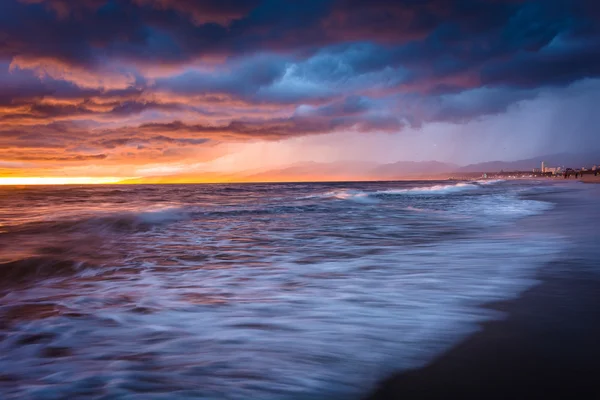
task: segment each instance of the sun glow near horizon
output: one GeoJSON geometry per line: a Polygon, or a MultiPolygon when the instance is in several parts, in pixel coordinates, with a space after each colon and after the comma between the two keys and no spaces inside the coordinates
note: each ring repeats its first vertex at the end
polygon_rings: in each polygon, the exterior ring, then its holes
{"type": "Polygon", "coordinates": [[[117,177],[0,177],[0,186],[45,185],[82,185],[105,184],[111,184],[118,183],[129,178],[117,177]]]}

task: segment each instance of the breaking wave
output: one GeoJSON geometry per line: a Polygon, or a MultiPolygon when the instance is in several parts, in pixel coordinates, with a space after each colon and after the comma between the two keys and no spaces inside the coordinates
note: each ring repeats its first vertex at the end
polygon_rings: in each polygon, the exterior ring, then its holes
{"type": "Polygon", "coordinates": [[[377,202],[377,199],[373,198],[370,193],[359,190],[343,189],[328,192],[319,197],[330,198],[342,200],[348,200],[361,203],[373,203],[377,202]]]}
{"type": "Polygon", "coordinates": [[[43,231],[51,231],[57,233],[82,232],[95,232],[99,233],[105,231],[127,232],[150,229],[153,227],[183,220],[189,218],[190,214],[185,209],[179,208],[165,208],[167,209],[150,210],[138,212],[124,211],[107,212],[92,214],[78,218],[68,216],[58,220],[43,220],[30,222],[15,226],[5,226],[4,229],[13,233],[27,233],[31,232],[36,233],[43,231]]]}
{"type": "Polygon", "coordinates": [[[392,189],[379,191],[375,194],[382,195],[445,195],[466,192],[476,190],[480,188],[476,183],[464,183],[462,182],[450,185],[437,185],[426,187],[420,187],[405,189],[392,189]]]}
{"type": "Polygon", "coordinates": [[[348,200],[357,202],[368,203],[377,202],[377,197],[383,195],[412,195],[416,196],[423,195],[447,195],[473,191],[479,189],[483,186],[491,185],[505,181],[502,180],[479,180],[481,181],[461,182],[453,184],[438,185],[418,187],[403,189],[388,189],[369,192],[352,189],[340,189],[320,194],[305,196],[300,199],[322,198],[329,199],[348,200]]]}
{"type": "Polygon", "coordinates": [[[491,185],[504,182],[506,181],[502,179],[497,179],[493,180],[479,180],[475,182],[481,185],[491,185]]]}
{"type": "Polygon", "coordinates": [[[552,209],[554,207],[552,203],[535,200],[521,199],[516,195],[495,195],[497,196],[481,197],[468,202],[455,205],[451,211],[455,214],[467,217],[476,218],[487,225],[541,214],[552,209]]]}

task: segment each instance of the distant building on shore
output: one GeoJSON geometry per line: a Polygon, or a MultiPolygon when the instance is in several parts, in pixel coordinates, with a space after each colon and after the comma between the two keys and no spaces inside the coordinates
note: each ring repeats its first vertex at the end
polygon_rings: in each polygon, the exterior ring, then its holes
{"type": "Polygon", "coordinates": [[[556,175],[561,174],[563,170],[564,172],[564,167],[550,167],[546,165],[544,161],[542,161],[541,164],[541,169],[538,170],[536,167],[533,171],[534,173],[539,172],[543,174],[549,174],[556,175]]]}

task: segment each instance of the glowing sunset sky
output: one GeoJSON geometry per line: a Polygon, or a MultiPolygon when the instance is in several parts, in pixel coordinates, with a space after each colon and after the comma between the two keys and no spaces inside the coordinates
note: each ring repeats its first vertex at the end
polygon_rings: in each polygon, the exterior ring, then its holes
{"type": "Polygon", "coordinates": [[[221,176],[277,168],[305,162],[357,161],[379,163],[434,160],[462,164],[493,160],[513,160],[545,154],[600,150],[600,1],[592,0],[204,0],[0,0],[0,178],[42,177],[87,179],[100,176],[106,181],[127,177],[195,175],[212,181],[221,176]]]}

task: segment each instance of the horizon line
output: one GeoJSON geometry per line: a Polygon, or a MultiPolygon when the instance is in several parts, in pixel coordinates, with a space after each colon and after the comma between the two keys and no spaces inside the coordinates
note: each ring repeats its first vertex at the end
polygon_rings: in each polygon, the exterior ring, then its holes
{"type": "Polygon", "coordinates": [[[55,183],[38,181],[34,183],[5,183],[0,177],[0,187],[44,186],[126,186],[159,185],[208,185],[231,184],[283,184],[306,183],[366,183],[389,182],[422,181],[456,181],[480,179],[485,179],[482,175],[492,175],[504,173],[532,173],[528,171],[509,171],[497,172],[474,172],[462,173],[461,176],[453,176],[449,174],[445,177],[441,176],[435,177],[412,177],[388,179],[354,179],[296,180],[248,181],[219,181],[203,182],[199,181],[181,182],[170,181],[160,182],[127,182],[128,179],[117,181],[93,182],[86,180],[55,183]]]}

